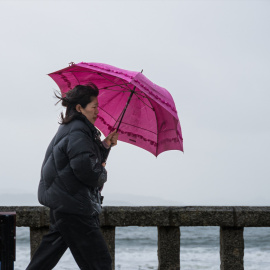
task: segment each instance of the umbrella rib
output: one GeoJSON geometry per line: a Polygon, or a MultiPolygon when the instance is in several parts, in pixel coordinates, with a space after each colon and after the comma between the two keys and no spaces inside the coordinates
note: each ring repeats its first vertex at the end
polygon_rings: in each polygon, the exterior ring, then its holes
{"type": "Polygon", "coordinates": [[[132,83],[127,82],[122,78],[118,78],[122,80],[120,81],[123,81],[123,84],[126,85],[126,87],[132,91],[132,89],[127,86],[132,85],[130,84],[132,83]]]}
{"type": "Polygon", "coordinates": [[[110,114],[102,108],[99,109],[101,109],[111,117],[115,120],[115,124],[113,125],[113,129],[114,128],[117,122],[118,122],[124,111],[123,109],[122,111],[117,119],[117,120],[110,114]]]}
{"type": "MultiPolygon", "coordinates": [[[[106,113],[114,120],[117,122],[117,121],[119,118],[116,120],[113,116],[103,109],[104,108],[99,107],[99,109],[100,109],[106,113]]],[[[119,117],[120,117],[122,113],[121,113],[119,117]]]]}
{"type": "Polygon", "coordinates": [[[141,102],[143,103],[152,110],[154,111],[154,108],[149,106],[149,105],[145,103],[142,99],[141,100],[135,92],[134,93],[141,102]]]}
{"type": "MultiPolygon", "coordinates": [[[[155,117],[156,119],[156,123],[159,123],[157,121],[157,117],[155,111],[155,110],[150,100],[147,96],[143,96],[146,98],[147,98],[147,99],[152,106],[152,108],[148,105],[146,104],[141,100],[144,104],[150,107],[154,112],[155,117]]],[[[158,131],[158,127],[157,125],[157,129],[156,133],[152,132],[157,135],[157,144],[156,151],[156,155],[157,157],[158,142],[158,133],[159,135],[158,131]]],[[[136,94],[137,98],[140,98],[137,96],[136,94]]]]}
{"type": "Polygon", "coordinates": [[[114,127],[119,120],[123,113],[123,109],[122,111],[117,119],[117,120],[110,114],[102,108],[99,108],[102,110],[106,113],[111,117],[112,117],[113,120],[115,120],[115,124],[113,125],[113,129],[114,127]]]}
{"type": "Polygon", "coordinates": [[[91,70],[92,71],[86,70],[85,71],[79,70],[80,71],[76,70],[70,70],[72,71],[69,70],[64,72],[65,73],[72,73],[70,74],[77,73],[88,73],[101,75],[99,74],[97,73],[99,72],[94,72],[91,70]]]}
{"type": "Polygon", "coordinates": [[[139,129],[147,131],[151,133],[156,134],[156,133],[150,130],[140,127],[127,123],[122,121],[122,123],[130,126],[135,127],[139,129]]]}
{"type": "Polygon", "coordinates": [[[168,129],[158,132],[161,133],[173,130],[174,131],[176,130],[172,128],[173,129],[168,129]]]}
{"type": "Polygon", "coordinates": [[[144,98],[148,98],[146,96],[142,94],[137,91],[136,93],[138,93],[136,94],[144,98]]]}
{"type": "MultiPolygon", "coordinates": [[[[112,90],[107,88],[118,86],[126,85],[127,87],[127,83],[122,83],[124,84],[120,84],[116,85],[117,84],[109,86],[108,86],[101,88],[98,89],[100,90],[104,90],[102,89],[110,90],[112,90]]],[[[114,90],[117,91],[121,91],[119,90],[114,90]]],[[[131,91],[127,91],[125,92],[129,92],[131,91]]]]}
{"type": "Polygon", "coordinates": [[[74,74],[76,73],[72,73],[73,75],[76,79],[79,85],[80,85],[80,83],[76,75],[74,74]]]}
{"type": "MultiPolygon", "coordinates": [[[[159,135],[157,122],[157,118],[156,113],[154,113],[155,116],[156,120],[157,132],[156,130],[157,139],[156,143],[157,142],[156,152],[156,156],[157,156],[158,148],[158,135],[159,135]]],[[[152,105],[153,109],[154,112],[156,111],[155,110],[149,98],[146,96],[146,97],[151,105],[152,105]]]]}
{"type": "MultiPolygon", "coordinates": [[[[114,82],[105,77],[101,74],[97,74],[102,77],[106,80],[112,83],[114,83],[114,82]]],[[[117,85],[119,84],[113,84],[116,86],[120,86],[122,88],[127,89],[123,87],[122,86],[121,84],[117,85]]],[[[132,91],[133,90],[129,88],[127,83],[126,85],[128,88],[129,89],[132,91]]],[[[123,80],[123,79],[122,78],[122,80],[123,80]]]]}
{"type": "MultiPolygon", "coordinates": [[[[77,77],[74,74],[75,72],[80,73],[89,73],[96,74],[102,77],[106,80],[112,83],[114,83],[114,82],[105,77],[98,71],[94,72],[91,70],[92,71],[87,70],[85,71],[66,71],[66,73],[70,73],[74,75],[77,80],[78,81],[77,77]]],[[[121,85],[122,84],[114,84],[115,86],[119,86],[123,88],[125,89],[127,89],[121,86],[124,85],[126,85],[128,89],[132,90],[131,91],[133,90],[131,89],[127,86],[131,83],[127,83],[121,78],[117,77],[117,78],[122,80],[123,82],[123,84],[121,85]]],[[[114,75],[109,75],[112,76],[114,75]]]]}
{"type": "Polygon", "coordinates": [[[107,90],[111,91],[122,92],[126,93],[127,92],[131,92],[129,91],[120,90],[112,89],[101,88],[98,90],[107,90]]]}
{"type": "MultiPolygon", "coordinates": [[[[127,123],[122,121],[123,125],[124,124],[138,128],[142,130],[144,130],[154,134],[156,134],[156,133],[150,130],[140,127],[127,123]]],[[[117,120],[110,114],[102,108],[99,108],[106,113],[115,120],[115,124],[114,123],[113,128],[117,122],[121,116],[123,112],[124,111],[122,111],[117,120]]]]}
{"type": "Polygon", "coordinates": [[[108,86],[101,88],[98,89],[101,90],[106,90],[111,91],[126,92],[131,92],[129,90],[125,90],[127,91],[123,90],[109,89],[107,88],[112,87],[118,86],[116,85],[111,85],[113,86],[108,86]]]}

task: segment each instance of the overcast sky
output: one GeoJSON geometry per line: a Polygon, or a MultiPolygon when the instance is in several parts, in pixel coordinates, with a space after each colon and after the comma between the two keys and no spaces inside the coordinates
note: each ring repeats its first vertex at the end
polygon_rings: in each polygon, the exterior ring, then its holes
{"type": "Polygon", "coordinates": [[[40,170],[47,146],[58,128],[58,118],[62,108],[54,105],[53,91],[59,88],[47,74],[66,67],[69,62],[100,62],[135,71],[144,70],[144,75],[157,84],[167,89],[173,96],[182,128],[185,152],[171,151],[163,153],[157,158],[148,152],[122,142],[112,149],[107,165],[109,177],[102,194],[111,198],[130,195],[131,200],[137,195],[175,201],[185,205],[269,205],[270,171],[269,161],[270,145],[270,90],[270,1],[78,1],[0,1],[0,38],[1,104],[0,108],[1,130],[1,148],[0,193],[13,192],[36,194],[40,176],[40,170]]]}

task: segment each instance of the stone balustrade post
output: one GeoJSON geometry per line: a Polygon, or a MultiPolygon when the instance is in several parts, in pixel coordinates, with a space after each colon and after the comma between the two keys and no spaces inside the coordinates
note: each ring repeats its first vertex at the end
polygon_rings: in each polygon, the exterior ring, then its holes
{"type": "Polygon", "coordinates": [[[30,227],[30,240],[31,254],[31,258],[32,258],[36,250],[40,244],[44,235],[48,233],[49,229],[49,227],[47,226],[45,227],[30,227]]]}
{"type": "Polygon", "coordinates": [[[158,228],[158,261],[159,263],[158,270],[180,270],[180,228],[178,227],[166,226],[161,226],[159,227],[158,228]]]}
{"type": "Polygon", "coordinates": [[[108,247],[112,260],[112,270],[115,270],[115,227],[113,226],[102,226],[101,229],[103,235],[108,247]]]}
{"type": "Polygon", "coordinates": [[[244,263],[243,259],[244,255],[244,244],[243,231],[243,227],[220,227],[220,259],[221,263],[220,268],[222,270],[244,270],[244,263]]]}

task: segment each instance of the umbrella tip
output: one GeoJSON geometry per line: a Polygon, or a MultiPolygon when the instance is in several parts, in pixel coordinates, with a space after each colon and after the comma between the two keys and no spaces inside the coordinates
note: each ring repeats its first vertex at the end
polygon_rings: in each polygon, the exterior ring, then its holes
{"type": "Polygon", "coordinates": [[[75,63],[74,62],[70,62],[69,65],[70,66],[75,65],[75,63]]]}
{"type": "Polygon", "coordinates": [[[142,68],[141,73],[143,73],[143,69],[142,68]]]}

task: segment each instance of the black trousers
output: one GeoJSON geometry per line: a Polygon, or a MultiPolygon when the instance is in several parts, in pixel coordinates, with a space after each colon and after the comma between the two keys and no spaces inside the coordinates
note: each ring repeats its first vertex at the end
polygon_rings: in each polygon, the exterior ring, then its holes
{"type": "Polygon", "coordinates": [[[112,270],[111,265],[112,261],[105,241],[100,230],[99,217],[88,217],[66,214],[57,212],[50,210],[50,230],[48,234],[43,237],[42,241],[26,270],[50,270],[54,268],[66,250],[70,248],[72,254],[80,269],[85,270],[112,270]]]}

